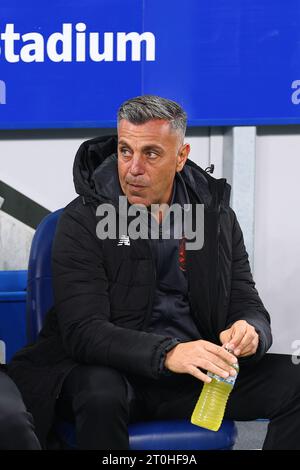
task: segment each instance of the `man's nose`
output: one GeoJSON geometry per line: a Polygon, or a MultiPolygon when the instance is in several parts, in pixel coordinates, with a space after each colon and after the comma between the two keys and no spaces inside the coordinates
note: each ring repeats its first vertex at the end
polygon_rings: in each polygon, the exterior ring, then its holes
{"type": "Polygon", "coordinates": [[[135,176],[139,175],[144,173],[144,164],[140,155],[134,155],[132,159],[130,169],[130,173],[135,176]]]}

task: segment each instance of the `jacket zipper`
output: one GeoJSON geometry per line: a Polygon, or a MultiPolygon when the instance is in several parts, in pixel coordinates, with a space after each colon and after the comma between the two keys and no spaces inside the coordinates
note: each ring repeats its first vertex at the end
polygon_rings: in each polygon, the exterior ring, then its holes
{"type": "Polygon", "coordinates": [[[217,312],[218,312],[219,289],[220,285],[220,236],[221,224],[220,220],[221,210],[221,197],[219,193],[218,196],[217,217],[217,237],[216,241],[217,245],[216,269],[215,288],[215,296],[214,313],[213,318],[218,318],[217,312]]]}
{"type": "Polygon", "coordinates": [[[153,279],[151,292],[151,296],[149,300],[149,304],[146,316],[145,317],[143,322],[142,329],[145,330],[145,329],[149,323],[149,320],[151,316],[154,300],[154,296],[156,288],[156,282],[157,278],[156,267],[151,247],[150,245],[151,258],[153,270],[153,279]]]}
{"type": "Polygon", "coordinates": [[[219,266],[220,264],[220,250],[219,246],[220,242],[220,218],[221,208],[221,204],[219,201],[218,205],[217,218],[217,280],[219,280],[220,274],[219,266]]]}

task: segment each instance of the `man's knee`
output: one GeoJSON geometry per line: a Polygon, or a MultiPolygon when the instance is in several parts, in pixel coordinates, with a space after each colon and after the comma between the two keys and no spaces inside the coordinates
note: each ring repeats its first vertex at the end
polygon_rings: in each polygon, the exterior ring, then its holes
{"type": "Polygon", "coordinates": [[[292,355],[284,354],[279,354],[269,353],[266,358],[266,362],[262,376],[262,380],[264,380],[264,376],[270,379],[274,385],[276,392],[285,398],[282,404],[283,406],[286,401],[288,403],[296,397],[300,397],[300,365],[295,362],[292,355]]]}
{"type": "Polygon", "coordinates": [[[96,416],[100,414],[111,413],[127,410],[128,406],[128,398],[126,381],[122,375],[114,369],[101,367],[89,374],[89,384],[78,393],[73,403],[74,411],[83,411],[88,414],[96,416]]]}
{"type": "Polygon", "coordinates": [[[293,359],[295,359],[292,355],[282,354],[271,354],[273,361],[272,368],[271,366],[273,376],[276,375],[279,383],[283,382],[289,384],[293,383],[298,388],[300,385],[300,365],[293,359]]]}
{"type": "Polygon", "coordinates": [[[98,415],[102,416],[107,413],[117,413],[124,409],[128,408],[126,396],[121,389],[117,390],[110,391],[109,389],[102,389],[104,390],[85,393],[78,396],[76,400],[77,404],[76,408],[84,408],[85,413],[88,413],[95,416],[98,415]]]}

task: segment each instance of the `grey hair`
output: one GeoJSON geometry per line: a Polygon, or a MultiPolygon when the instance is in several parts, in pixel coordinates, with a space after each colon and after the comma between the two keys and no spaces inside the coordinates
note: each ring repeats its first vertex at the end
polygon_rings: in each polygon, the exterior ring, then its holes
{"type": "Polygon", "coordinates": [[[183,139],[185,135],[187,123],[187,114],[179,104],[168,99],[153,95],[142,95],[125,101],[120,107],[118,111],[118,125],[122,119],[126,120],[133,124],[143,124],[154,119],[159,119],[169,121],[171,128],[172,129],[179,132],[183,139]]]}

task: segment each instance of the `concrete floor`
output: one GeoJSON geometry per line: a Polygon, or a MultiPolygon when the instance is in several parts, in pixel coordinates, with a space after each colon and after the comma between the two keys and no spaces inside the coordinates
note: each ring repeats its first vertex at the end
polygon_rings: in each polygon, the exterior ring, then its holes
{"type": "Polygon", "coordinates": [[[238,433],[237,439],[233,450],[247,450],[251,449],[254,450],[261,449],[267,432],[268,421],[251,421],[247,422],[236,422],[238,433]]]}

